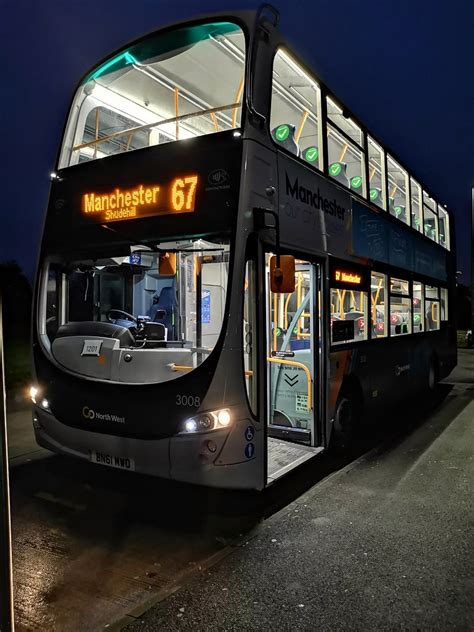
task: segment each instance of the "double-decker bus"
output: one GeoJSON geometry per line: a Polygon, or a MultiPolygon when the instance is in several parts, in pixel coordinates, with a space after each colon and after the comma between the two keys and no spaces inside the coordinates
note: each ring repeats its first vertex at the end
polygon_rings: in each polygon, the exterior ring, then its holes
{"type": "Polygon", "coordinates": [[[411,171],[347,109],[289,47],[277,29],[278,13],[268,4],[258,11],[207,16],[161,29],[127,45],[86,73],[74,94],[52,182],[41,247],[35,295],[33,418],[37,442],[50,450],[118,468],[214,487],[262,489],[331,445],[343,447],[357,434],[361,421],[374,414],[383,424],[383,411],[418,391],[428,394],[456,363],[455,329],[453,325],[454,237],[453,218],[411,171]]]}

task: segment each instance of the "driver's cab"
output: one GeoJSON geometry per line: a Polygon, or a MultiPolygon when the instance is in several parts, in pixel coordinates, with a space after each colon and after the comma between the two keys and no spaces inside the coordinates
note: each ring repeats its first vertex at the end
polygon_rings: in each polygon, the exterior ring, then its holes
{"type": "Polygon", "coordinates": [[[221,332],[225,306],[229,259],[229,239],[217,237],[210,241],[198,239],[129,248],[129,254],[49,265],[43,283],[44,303],[42,343],[55,361],[72,372],[99,379],[132,383],[143,383],[168,381],[194,369],[211,353],[221,332]]]}

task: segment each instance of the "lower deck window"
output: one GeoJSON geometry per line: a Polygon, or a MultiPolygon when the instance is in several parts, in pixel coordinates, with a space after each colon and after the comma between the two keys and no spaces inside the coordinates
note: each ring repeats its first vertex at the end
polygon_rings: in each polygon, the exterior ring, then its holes
{"type": "Polygon", "coordinates": [[[422,283],[417,282],[413,282],[413,296],[412,300],[413,310],[413,333],[418,333],[424,331],[424,320],[423,316],[425,312],[424,311],[424,287],[422,283]]]}
{"type": "Polygon", "coordinates": [[[411,299],[407,297],[391,296],[390,303],[390,335],[395,336],[407,334],[411,334],[411,299]]]}
{"type": "Polygon", "coordinates": [[[367,340],[367,293],[365,292],[346,289],[336,289],[334,287],[331,291],[331,341],[334,345],[349,342],[367,340]]]}

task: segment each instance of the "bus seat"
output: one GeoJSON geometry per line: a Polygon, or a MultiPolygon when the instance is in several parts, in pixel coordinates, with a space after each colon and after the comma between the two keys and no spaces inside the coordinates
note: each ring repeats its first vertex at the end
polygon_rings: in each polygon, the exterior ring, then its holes
{"type": "Polygon", "coordinates": [[[420,230],[420,221],[419,217],[417,217],[416,213],[412,212],[411,214],[412,218],[412,226],[416,228],[418,230],[420,230]]]}
{"type": "Polygon", "coordinates": [[[380,188],[376,187],[372,187],[371,189],[370,187],[370,201],[375,204],[379,206],[382,206],[382,191],[380,188]]]}
{"type": "Polygon", "coordinates": [[[313,145],[309,145],[302,152],[302,156],[305,161],[311,164],[318,166],[319,162],[318,157],[319,159],[319,151],[317,147],[313,145]]]}
{"type": "Polygon", "coordinates": [[[346,172],[347,168],[347,164],[342,162],[333,162],[329,167],[329,174],[332,178],[341,183],[345,186],[349,188],[349,181],[346,172]]]}
{"type": "Polygon", "coordinates": [[[395,205],[393,209],[393,213],[396,217],[402,221],[406,222],[406,210],[404,205],[395,205]]]}
{"type": "Polygon", "coordinates": [[[395,214],[394,210],[395,204],[395,200],[393,197],[389,197],[388,202],[389,200],[389,210],[390,214],[394,215],[395,214]]]}
{"type": "Polygon", "coordinates": [[[357,175],[350,178],[350,189],[362,195],[363,189],[363,180],[361,176],[357,175]]]}
{"type": "MultiPolygon", "coordinates": [[[[150,316],[153,322],[160,323],[165,326],[168,332],[172,332],[173,330],[174,313],[177,306],[176,290],[174,285],[163,287],[158,298],[158,301],[152,306],[153,314],[150,312],[150,316]]],[[[174,339],[174,331],[171,338],[174,339]]]]}
{"type": "Polygon", "coordinates": [[[291,124],[285,124],[287,123],[276,126],[271,133],[274,140],[283,147],[298,157],[300,154],[300,150],[298,145],[295,139],[295,126],[291,124]]]}

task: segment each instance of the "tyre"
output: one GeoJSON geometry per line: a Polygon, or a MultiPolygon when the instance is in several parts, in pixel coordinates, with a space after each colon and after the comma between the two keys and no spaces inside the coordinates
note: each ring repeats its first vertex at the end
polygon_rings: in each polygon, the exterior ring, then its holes
{"type": "Polygon", "coordinates": [[[330,444],[331,448],[338,452],[342,452],[348,449],[353,442],[360,419],[361,413],[361,404],[360,399],[353,390],[342,390],[337,400],[331,437],[330,444]]]}

